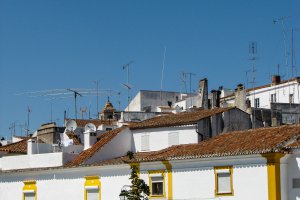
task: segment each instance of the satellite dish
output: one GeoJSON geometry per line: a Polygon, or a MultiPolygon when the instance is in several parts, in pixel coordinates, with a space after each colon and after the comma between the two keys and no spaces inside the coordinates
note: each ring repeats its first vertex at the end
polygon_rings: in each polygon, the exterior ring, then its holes
{"type": "Polygon", "coordinates": [[[96,132],[96,127],[93,123],[90,123],[86,124],[84,130],[85,128],[85,132],[96,132]]]}
{"type": "Polygon", "coordinates": [[[75,131],[76,127],[77,129],[77,124],[75,120],[68,120],[66,124],[66,129],[70,131],[75,131]]]}

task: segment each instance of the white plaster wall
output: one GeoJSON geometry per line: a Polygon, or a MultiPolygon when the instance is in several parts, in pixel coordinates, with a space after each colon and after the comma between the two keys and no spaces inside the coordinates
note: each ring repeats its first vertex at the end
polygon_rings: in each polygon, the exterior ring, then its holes
{"type": "Polygon", "coordinates": [[[110,159],[117,157],[124,156],[128,151],[132,151],[132,134],[130,130],[129,129],[125,129],[115,137],[99,151],[90,158],[87,162],[88,163],[92,163],[96,161],[100,161],[110,159]]]}
{"type": "Polygon", "coordinates": [[[0,199],[3,200],[21,200],[22,198],[22,190],[24,185],[23,182],[19,181],[7,182],[2,182],[1,177],[0,179],[0,199]]]}
{"type": "MultiPolygon", "coordinates": [[[[260,108],[270,108],[271,98],[271,94],[275,94],[276,92],[276,101],[280,103],[289,103],[289,94],[294,94],[294,103],[298,103],[300,102],[299,97],[299,85],[297,82],[293,81],[291,82],[278,85],[275,85],[267,88],[263,88],[255,91],[255,98],[259,98],[260,100],[260,108]]],[[[250,92],[247,96],[251,101],[251,106],[254,107],[254,92],[250,92]]]]}
{"type": "Polygon", "coordinates": [[[300,188],[293,188],[293,179],[298,178],[300,178],[300,152],[298,151],[293,153],[287,160],[287,181],[288,199],[291,200],[299,200],[300,198],[300,188]]]}
{"type": "Polygon", "coordinates": [[[198,134],[196,133],[196,129],[194,125],[192,126],[170,127],[157,128],[153,129],[137,130],[132,130],[133,134],[134,146],[135,151],[138,152],[142,151],[141,148],[141,137],[146,134],[150,135],[149,136],[149,139],[150,151],[155,151],[163,149],[168,147],[168,133],[173,132],[178,132],[179,134],[179,144],[199,143],[198,142],[198,134]]]}
{"type": "Polygon", "coordinates": [[[173,167],[173,191],[174,199],[214,199],[251,200],[255,199],[264,200],[268,200],[268,185],[266,159],[259,157],[240,158],[242,157],[233,158],[228,160],[216,159],[204,159],[197,161],[183,163],[177,161],[171,162],[173,167]],[[215,181],[214,166],[233,166],[233,184],[234,196],[215,196],[215,181]]]}
{"type": "Polygon", "coordinates": [[[83,200],[84,198],[84,185],[85,179],[84,177],[78,178],[68,177],[66,177],[62,179],[56,179],[54,178],[46,180],[38,180],[36,185],[37,187],[37,199],[44,200],[66,200],[70,199],[75,200],[83,200]]]}
{"type": "MultiPolygon", "coordinates": [[[[219,158],[172,161],[173,171],[173,200],[201,199],[238,200],[268,200],[267,170],[264,158],[256,157],[246,157],[240,157],[221,159],[219,158]],[[214,198],[215,183],[214,166],[228,166],[233,165],[233,180],[234,196],[222,197],[214,198]]],[[[67,169],[35,171],[24,173],[6,174],[0,173],[0,199],[11,200],[21,199],[23,185],[22,180],[36,180],[38,199],[43,200],[63,199],[82,200],[84,193],[84,188],[85,176],[100,176],[102,200],[114,200],[118,199],[122,186],[130,184],[130,172],[129,165],[110,166],[86,167],[67,169]]],[[[159,170],[166,169],[164,165],[159,161],[154,163],[142,163],[140,177],[149,185],[148,170],[159,170]]],[[[168,194],[168,180],[166,175],[166,194],[168,194]]]]}
{"type": "Polygon", "coordinates": [[[6,170],[23,169],[29,168],[50,167],[61,166],[65,163],[73,159],[76,155],[77,154],[67,154],[59,152],[59,153],[40,154],[28,155],[10,156],[1,158],[2,166],[2,170],[6,170]]]}
{"type": "Polygon", "coordinates": [[[125,111],[137,111],[141,111],[141,91],[139,91],[136,96],[132,99],[125,109],[125,111]],[[129,110],[128,109],[129,107],[129,110]]]}

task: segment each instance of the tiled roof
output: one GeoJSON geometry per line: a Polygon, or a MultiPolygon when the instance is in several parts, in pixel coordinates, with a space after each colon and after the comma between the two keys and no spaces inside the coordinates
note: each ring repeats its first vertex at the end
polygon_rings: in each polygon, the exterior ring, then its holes
{"type": "Polygon", "coordinates": [[[292,149],[296,149],[300,148],[300,140],[296,140],[298,141],[295,141],[292,143],[286,146],[288,147],[285,148],[292,149]]]}
{"type": "Polygon", "coordinates": [[[134,130],[136,129],[153,128],[164,127],[173,126],[188,125],[197,123],[199,120],[212,116],[216,114],[225,112],[234,108],[236,107],[230,107],[228,108],[222,108],[206,109],[189,112],[184,112],[180,113],[161,116],[156,117],[146,120],[142,121],[142,122],[130,125],[130,129],[134,130]]]}
{"type": "Polygon", "coordinates": [[[220,135],[197,144],[176,145],[159,151],[134,153],[134,159],[129,160],[127,156],[121,157],[92,164],[94,165],[111,165],[132,162],[148,162],[153,161],[174,160],[200,158],[215,157],[231,156],[255,154],[259,154],[275,152],[284,152],[288,150],[286,144],[289,140],[297,140],[300,136],[300,126],[296,125],[285,125],[285,126],[266,128],[255,129],[244,131],[238,131],[222,134],[220,135]]]}
{"type": "MultiPolygon", "coordinates": [[[[81,128],[85,127],[86,124],[91,123],[92,123],[97,127],[101,125],[115,125],[113,124],[117,121],[113,119],[108,120],[92,119],[91,120],[85,119],[72,119],[76,121],[78,127],[83,127],[81,128]]],[[[69,120],[68,118],[67,120],[69,120]]]]}
{"type": "Polygon", "coordinates": [[[128,126],[124,126],[120,128],[119,128],[103,133],[97,138],[98,140],[91,148],[87,149],[82,152],[73,160],[67,163],[65,166],[68,167],[84,164],[83,163],[86,161],[90,158],[104,146],[108,143],[123,130],[128,126]]]}
{"type": "Polygon", "coordinates": [[[17,153],[22,154],[26,154],[27,152],[27,140],[30,138],[28,138],[17,142],[8,144],[0,147],[0,152],[17,153]]]}
{"type": "Polygon", "coordinates": [[[67,131],[66,133],[70,140],[71,138],[73,140],[73,144],[76,145],[80,145],[81,144],[78,137],[75,133],[71,131],[67,131]]]}

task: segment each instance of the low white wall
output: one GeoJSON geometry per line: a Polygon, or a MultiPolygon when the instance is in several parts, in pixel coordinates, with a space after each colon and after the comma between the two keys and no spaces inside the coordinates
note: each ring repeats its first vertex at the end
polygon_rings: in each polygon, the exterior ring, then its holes
{"type": "Polygon", "coordinates": [[[71,160],[76,156],[79,154],[68,154],[60,152],[58,153],[38,154],[29,155],[25,155],[13,156],[3,157],[0,159],[0,163],[2,163],[2,170],[9,170],[20,169],[33,168],[52,167],[61,166],[65,163],[71,160]]]}
{"type": "Polygon", "coordinates": [[[62,148],[62,152],[65,153],[73,153],[77,154],[82,152],[84,147],[82,146],[84,145],[69,145],[71,146],[63,147],[62,148]]]}

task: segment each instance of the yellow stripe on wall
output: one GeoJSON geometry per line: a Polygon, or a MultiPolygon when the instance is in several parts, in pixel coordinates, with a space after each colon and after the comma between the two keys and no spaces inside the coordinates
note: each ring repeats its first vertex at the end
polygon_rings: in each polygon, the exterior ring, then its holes
{"type": "Polygon", "coordinates": [[[173,199],[173,185],[172,170],[172,165],[168,162],[170,161],[162,161],[162,163],[166,166],[168,179],[168,199],[171,200],[173,199]]]}
{"type": "Polygon", "coordinates": [[[281,182],[280,175],[281,177],[280,170],[280,158],[281,158],[286,154],[280,153],[270,153],[266,154],[263,154],[261,155],[267,159],[267,165],[268,185],[268,199],[271,200],[281,200],[281,182]]]}

